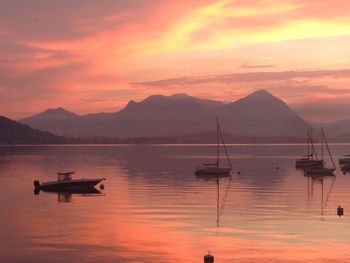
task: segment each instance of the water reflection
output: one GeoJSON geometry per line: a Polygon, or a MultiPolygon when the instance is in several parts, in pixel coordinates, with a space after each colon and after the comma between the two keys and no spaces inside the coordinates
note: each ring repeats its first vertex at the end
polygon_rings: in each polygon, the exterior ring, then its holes
{"type": "Polygon", "coordinates": [[[40,192],[52,194],[57,194],[57,199],[58,203],[68,203],[74,201],[73,197],[74,195],[78,195],[84,197],[93,197],[102,196],[106,195],[104,194],[100,191],[94,187],[85,187],[85,188],[69,190],[64,191],[46,190],[34,189],[34,194],[39,196],[40,192]]]}
{"type": "Polygon", "coordinates": [[[220,218],[222,217],[224,210],[226,200],[228,196],[229,190],[233,178],[234,177],[225,175],[226,176],[221,176],[215,175],[217,176],[197,176],[198,180],[209,183],[214,183],[215,181],[216,189],[216,226],[219,227],[220,225],[220,218]],[[222,184],[226,182],[226,187],[224,184],[224,194],[221,198],[220,196],[220,181],[222,181],[221,183],[221,187],[223,187],[223,185],[222,184]]]}
{"type": "Polygon", "coordinates": [[[336,180],[336,176],[332,176],[307,176],[308,184],[308,201],[312,200],[313,198],[315,185],[319,185],[320,189],[320,204],[321,202],[320,209],[320,214],[324,216],[324,210],[326,206],[327,208],[327,204],[330,199],[333,188],[336,180]],[[325,186],[328,188],[324,188],[326,183],[329,183],[325,186]]]}
{"type": "MultiPolygon", "coordinates": [[[[340,203],[346,210],[350,205],[350,177],[341,174],[331,178],[318,178],[306,177],[294,168],[294,162],[305,146],[269,146],[253,145],[249,146],[228,146],[234,168],[231,178],[198,179],[193,173],[193,169],[198,162],[213,158],[213,146],[129,146],[17,147],[3,147],[0,151],[0,183],[7,186],[7,191],[0,191],[0,204],[2,211],[0,230],[0,241],[1,247],[0,262],[43,262],[47,263],[80,261],[87,262],[137,262],[201,262],[204,254],[210,249],[215,256],[215,260],[220,263],[239,262],[345,262],[349,258],[350,240],[347,230],[350,226],[350,220],[346,214],[340,221],[335,211],[340,203]],[[91,195],[99,197],[99,193],[41,193],[36,196],[32,194],[32,180],[51,181],[53,175],[61,167],[78,170],[85,177],[94,177],[97,173],[108,179],[104,198],[86,198],[91,195]],[[69,205],[57,205],[58,194],[62,201],[77,200],[69,205]]],[[[348,151],[348,146],[335,146],[335,154],[339,156],[348,151]]]]}

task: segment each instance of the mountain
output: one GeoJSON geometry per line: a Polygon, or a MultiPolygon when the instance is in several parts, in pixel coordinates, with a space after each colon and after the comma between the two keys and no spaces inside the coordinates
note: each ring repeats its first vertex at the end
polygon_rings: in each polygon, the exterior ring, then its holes
{"type": "Polygon", "coordinates": [[[72,130],[77,129],[76,125],[76,121],[78,120],[80,116],[74,113],[68,111],[60,107],[55,109],[48,109],[43,112],[33,116],[20,120],[20,122],[41,130],[48,131],[61,136],[68,134],[70,134],[72,130]]]}
{"type": "Polygon", "coordinates": [[[61,107],[54,109],[48,109],[43,112],[32,117],[30,118],[33,120],[38,120],[36,121],[43,120],[48,120],[53,119],[57,120],[62,119],[70,119],[78,117],[79,115],[76,114],[68,111],[61,107]]]}
{"type": "Polygon", "coordinates": [[[350,141],[350,132],[342,134],[341,134],[337,136],[335,136],[332,140],[332,142],[345,143],[349,143],[350,141]]]}
{"type": "Polygon", "coordinates": [[[60,143],[64,143],[65,139],[63,138],[48,132],[41,132],[43,131],[33,129],[28,126],[9,119],[0,115],[0,143],[3,144],[45,144],[60,143]]]}
{"type": "Polygon", "coordinates": [[[283,101],[264,90],[254,92],[248,96],[228,104],[213,100],[205,100],[183,94],[175,94],[171,96],[155,95],[150,96],[140,102],[130,101],[123,110],[112,113],[98,113],[81,116],[67,111],[61,108],[47,111],[20,121],[32,127],[62,135],[81,137],[101,136],[126,138],[135,137],[155,137],[178,136],[216,130],[215,117],[219,117],[223,130],[235,136],[289,137],[304,137],[309,125],[289,108],[283,101]]]}
{"type": "Polygon", "coordinates": [[[347,133],[350,133],[350,119],[345,119],[332,123],[330,123],[324,126],[327,133],[328,134],[332,137],[337,137],[343,135],[347,133]]]}
{"type": "Polygon", "coordinates": [[[251,135],[269,136],[284,136],[305,137],[306,129],[310,127],[306,122],[288,107],[283,101],[267,92],[266,90],[259,90],[254,92],[246,97],[229,104],[225,107],[221,115],[223,120],[224,127],[230,132],[235,134],[253,136],[251,135]]]}

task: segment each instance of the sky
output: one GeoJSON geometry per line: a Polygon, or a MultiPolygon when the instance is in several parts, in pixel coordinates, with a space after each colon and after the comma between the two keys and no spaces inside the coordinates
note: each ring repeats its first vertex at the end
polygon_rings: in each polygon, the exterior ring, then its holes
{"type": "Polygon", "coordinates": [[[258,89],[266,89],[282,99],[304,118],[318,122],[329,122],[350,117],[349,103],[350,95],[350,0],[320,0],[316,1],[294,0],[168,0],[96,0],[0,0],[0,114],[15,119],[35,114],[48,108],[62,107],[79,114],[98,112],[115,112],[124,107],[129,100],[141,100],[152,94],[170,95],[174,93],[186,93],[193,96],[230,102],[238,99],[258,89]]]}

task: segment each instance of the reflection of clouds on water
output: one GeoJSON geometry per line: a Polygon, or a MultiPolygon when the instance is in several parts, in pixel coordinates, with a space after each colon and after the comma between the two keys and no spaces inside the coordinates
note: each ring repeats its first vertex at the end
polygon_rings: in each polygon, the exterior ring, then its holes
{"type": "MultiPolygon", "coordinates": [[[[302,171],[295,170],[293,157],[303,154],[304,146],[228,146],[234,167],[232,178],[220,178],[218,186],[216,178],[197,178],[194,174],[195,167],[203,161],[212,158],[215,147],[199,146],[132,146],[10,147],[0,149],[0,183],[7,186],[7,190],[0,192],[0,203],[2,210],[0,242],[2,246],[0,261],[16,263],[26,261],[51,263],[64,261],[105,262],[200,262],[206,252],[210,249],[218,262],[318,262],[345,262],[345,253],[349,248],[350,239],[347,230],[350,226],[350,222],[346,214],[340,220],[336,214],[336,208],[340,203],[346,210],[350,205],[350,176],[339,174],[332,187],[332,178],[324,178],[324,212],[320,215],[322,185],[319,179],[304,177],[302,171]],[[33,178],[45,181],[55,176],[60,164],[73,167],[79,177],[106,177],[105,197],[99,198],[86,193],[72,194],[73,203],[57,204],[57,193],[41,193],[37,196],[33,195],[33,178]],[[312,196],[310,186],[313,182],[312,196]]],[[[334,146],[337,155],[341,155],[348,146],[334,146]]]]}

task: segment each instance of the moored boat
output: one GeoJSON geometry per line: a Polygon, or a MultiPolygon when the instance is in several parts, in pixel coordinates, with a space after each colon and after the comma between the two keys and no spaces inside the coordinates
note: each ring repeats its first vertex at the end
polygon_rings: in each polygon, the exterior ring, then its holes
{"type": "Polygon", "coordinates": [[[350,154],[346,154],[345,156],[344,154],[344,158],[340,158],[339,161],[339,165],[350,165],[350,154]]]}
{"type": "Polygon", "coordinates": [[[335,170],[335,168],[328,168],[326,167],[317,166],[313,167],[307,167],[305,170],[308,175],[317,176],[331,175],[335,175],[333,173],[335,170]]]}
{"type": "Polygon", "coordinates": [[[229,175],[232,169],[233,168],[227,167],[227,168],[212,166],[206,166],[201,168],[199,167],[196,169],[195,174],[199,176],[202,175],[229,175]]]}
{"type": "Polygon", "coordinates": [[[305,168],[315,166],[322,166],[323,164],[323,160],[319,160],[311,159],[308,157],[304,157],[297,160],[296,161],[296,167],[301,168],[305,168]]]}
{"type": "Polygon", "coordinates": [[[333,173],[336,169],[335,164],[332,157],[325,134],[324,130],[321,127],[321,148],[322,158],[321,158],[323,161],[323,143],[325,143],[327,151],[328,151],[333,167],[326,167],[324,166],[324,162],[322,162],[322,165],[316,165],[304,168],[307,175],[312,176],[325,176],[334,175],[333,173]]]}
{"type": "Polygon", "coordinates": [[[73,179],[72,176],[75,172],[58,172],[57,174],[58,176],[57,181],[52,181],[40,183],[37,179],[34,182],[35,189],[49,191],[70,190],[79,190],[83,189],[92,188],[104,180],[106,179],[104,178],[91,178],[73,179]]]}
{"type": "Polygon", "coordinates": [[[224,141],[222,137],[222,135],[218,120],[218,118],[216,119],[217,123],[217,158],[215,163],[203,163],[201,167],[197,167],[195,171],[195,175],[200,176],[230,176],[230,173],[232,169],[232,165],[230,161],[224,141]],[[220,167],[220,140],[221,140],[223,147],[225,151],[229,166],[230,167],[220,167]]]}
{"type": "Polygon", "coordinates": [[[309,131],[307,131],[307,155],[299,159],[297,159],[295,164],[296,168],[301,168],[303,169],[309,167],[322,166],[324,165],[324,161],[322,159],[318,159],[318,158],[313,142],[312,129],[309,133],[309,131]]]}

